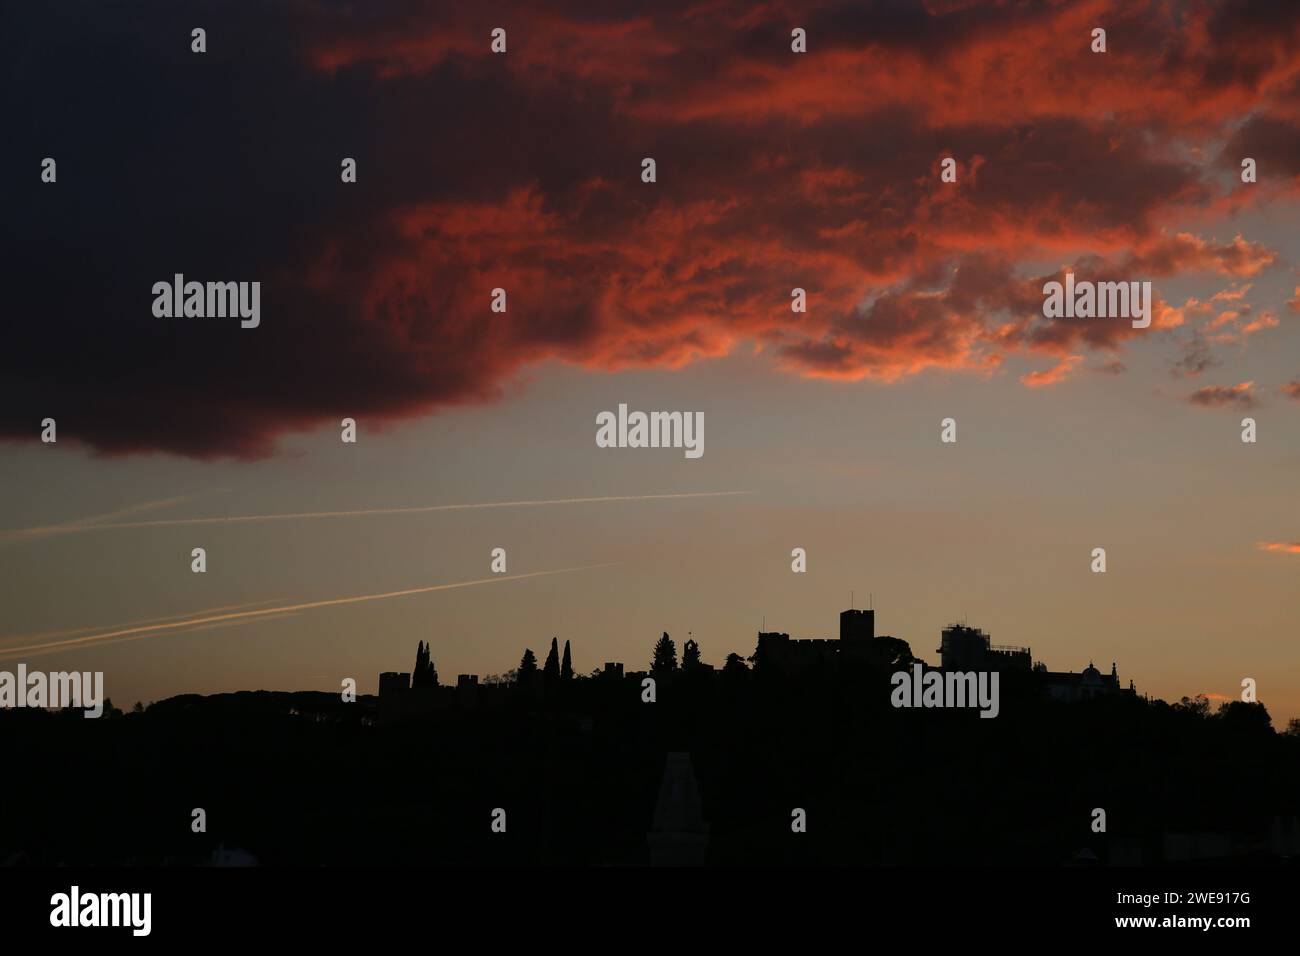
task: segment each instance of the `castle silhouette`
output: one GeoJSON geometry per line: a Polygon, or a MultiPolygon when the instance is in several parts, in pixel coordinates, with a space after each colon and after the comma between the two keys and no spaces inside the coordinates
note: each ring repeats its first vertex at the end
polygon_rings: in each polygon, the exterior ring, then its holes
{"type": "Polygon", "coordinates": [[[903,669],[919,663],[927,670],[974,672],[991,671],[1023,678],[1049,700],[1075,702],[1119,694],[1137,695],[1132,681],[1123,689],[1114,661],[1109,674],[1104,674],[1091,662],[1079,672],[1049,670],[1044,662],[1034,662],[1031,648],[992,644],[990,636],[981,629],[954,622],[941,631],[939,667],[932,667],[913,655],[908,641],[875,632],[875,609],[848,609],[840,612],[839,639],[794,639],[786,632],[758,631],[755,652],[746,659],[732,652],[721,669],[700,660],[697,642],[687,640],[680,666],[670,637],[665,631],[656,647],[655,661],[648,670],[627,670],[623,662],[605,662],[603,668],[584,678],[574,678],[568,641],[564,647],[564,665],[559,663],[558,641],[554,638],[545,668],[537,669],[532,649],[526,649],[520,667],[504,676],[481,683],[477,674],[459,674],[454,686],[441,685],[430,657],[431,647],[420,641],[413,672],[384,672],[379,675],[379,719],[381,724],[449,709],[476,709],[502,703],[506,691],[515,688],[541,696],[561,682],[577,679],[638,685],[649,675],[661,679],[679,673],[717,676],[751,664],[755,672],[781,680],[809,678],[848,668],[903,669]]]}
{"type": "Polygon", "coordinates": [[[876,631],[874,611],[853,609],[841,613],[838,639],[802,640],[763,629],[750,656],[732,652],[718,668],[704,662],[693,636],[680,646],[663,633],[640,669],[611,661],[579,677],[570,647],[554,639],[546,655],[525,650],[518,667],[503,675],[460,675],[446,686],[439,679],[429,644],[420,640],[411,672],[382,674],[379,695],[264,691],[179,696],[126,712],[109,707],[88,738],[81,715],[25,709],[0,712],[0,732],[16,743],[27,783],[9,795],[14,811],[0,818],[0,859],[39,865],[120,863],[205,865],[229,860],[234,846],[264,865],[388,864],[481,865],[941,865],[962,864],[1168,865],[1255,861],[1271,865],[1300,858],[1300,725],[1278,734],[1262,702],[1227,701],[1213,713],[1205,696],[1168,703],[1120,687],[1117,671],[1050,672],[1026,647],[1003,647],[965,623],[942,628],[938,667],[917,661],[908,642],[876,631]],[[952,674],[981,668],[999,673],[1001,711],[994,721],[964,707],[897,708],[891,700],[891,676],[918,668],[952,674]],[[102,785],[90,827],[61,826],[88,813],[81,792],[56,785],[71,753],[102,785]],[[338,787],[337,767],[358,768],[378,785],[338,787]],[[198,804],[208,809],[210,833],[192,833],[185,813],[198,804]],[[489,829],[494,807],[508,814],[508,832],[489,829]],[[1107,813],[1105,832],[1092,829],[1096,807],[1107,813]],[[341,841],[320,841],[322,830],[346,835],[341,841]]]}

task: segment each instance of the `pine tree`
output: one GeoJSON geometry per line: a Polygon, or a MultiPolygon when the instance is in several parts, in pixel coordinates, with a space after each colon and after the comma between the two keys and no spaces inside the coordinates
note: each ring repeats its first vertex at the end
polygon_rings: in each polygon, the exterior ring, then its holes
{"type": "Polygon", "coordinates": [[[560,665],[557,638],[553,637],[551,646],[543,670],[544,680],[548,683],[558,680],[560,673],[560,665]]]}
{"type": "Polygon", "coordinates": [[[574,675],[571,658],[570,643],[567,639],[564,647],[563,656],[560,673],[561,680],[571,680],[574,675]]]}
{"type": "Polygon", "coordinates": [[[526,648],[517,671],[517,682],[522,684],[528,682],[537,674],[538,670],[536,658],[534,653],[530,648],[526,648]]]}
{"type": "Polygon", "coordinates": [[[666,631],[654,647],[654,654],[651,666],[651,670],[655,672],[672,671],[677,669],[676,647],[666,631]]]}

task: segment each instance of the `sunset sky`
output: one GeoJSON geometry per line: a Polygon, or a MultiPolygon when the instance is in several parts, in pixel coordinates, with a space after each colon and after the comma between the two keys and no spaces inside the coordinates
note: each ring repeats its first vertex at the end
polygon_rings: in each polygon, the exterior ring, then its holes
{"type": "Polygon", "coordinates": [[[644,667],[659,632],[699,640],[705,661],[752,652],[760,625],[801,637],[834,637],[839,610],[873,596],[878,626],[933,662],[942,626],[962,618],[1062,671],[1095,664],[1156,697],[1236,697],[1249,676],[1280,730],[1300,707],[1300,3],[622,3],[476,4],[290,2],[188,9],[155,2],[58,4],[11,12],[1,32],[6,338],[0,353],[0,669],[102,670],[113,703],[243,689],[336,690],[346,676],[373,693],[380,670],[409,670],[424,639],[442,679],[504,672],[558,635],[582,674],[610,659],[644,667]],[[1157,301],[1150,329],[1119,319],[1044,319],[1042,286],[1069,270],[1081,279],[1151,281],[1157,301]],[[703,412],[705,453],[596,447],[596,415],[619,407],[703,412]],[[154,317],[150,287],[178,272],[195,281],[261,281],[261,320],[154,317]],[[151,631],[134,628],[486,579],[492,548],[506,548],[509,575],[563,572],[151,631]],[[610,497],[625,500],[195,524],[180,519],[610,497]],[[358,443],[340,442],[341,418],[357,419],[358,443]],[[807,549],[808,573],[790,572],[791,548],[807,549]],[[808,313],[791,312],[791,288],[808,290],[808,313]],[[207,549],[207,573],[190,572],[191,548],[207,549]],[[945,417],[958,420],[957,444],[938,441],[945,417]],[[1258,443],[1240,441],[1242,417],[1258,421],[1258,443]],[[507,53],[490,53],[492,28],[507,29],[507,53]],[[357,159],[358,182],[340,182],[342,158],[357,159]],[[1107,574],[1089,571],[1094,547],[1107,549],[1107,574]],[[494,287],[508,290],[507,313],[488,309],[494,287]],[[791,53],[792,28],[806,29],[808,53],[791,53]],[[207,30],[207,53],[190,52],[192,28],[207,30]],[[39,441],[45,417],[57,420],[57,444],[39,441]],[[57,182],[41,182],[42,158],[57,159],[57,182]],[[957,159],[957,183],[939,181],[946,156],[957,159]],[[1089,50],[1094,27],[1107,30],[1107,52],[1089,50]],[[642,158],[656,159],[657,182],[641,182],[642,158]],[[1240,181],[1244,157],[1257,161],[1258,182],[1240,181]]]}

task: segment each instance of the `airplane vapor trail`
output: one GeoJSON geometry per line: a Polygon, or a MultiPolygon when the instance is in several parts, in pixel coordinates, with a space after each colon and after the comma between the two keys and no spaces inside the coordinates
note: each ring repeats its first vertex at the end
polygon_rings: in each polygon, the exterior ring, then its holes
{"type": "Polygon", "coordinates": [[[61,641],[5,649],[0,655],[0,660],[11,659],[32,651],[47,651],[53,648],[79,645],[146,633],[155,636],[160,632],[230,621],[261,617],[319,608],[365,602],[513,580],[559,574],[610,566],[616,562],[507,575],[365,595],[314,601],[291,605],[228,613],[177,621],[132,627],[61,641]]]}
{"type": "MultiPolygon", "coordinates": [[[[183,622],[182,628],[172,633],[179,634],[196,633],[202,631],[244,626],[264,620],[272,621],[291,618],[298,616],[296,612],[284,612],[257,620],[237,620],[203,624],[193,624],[193,622],[183,622]]],[[[56,645],[75,642],[53,642],[34,646],[40,650],[28,650],[21,653],[0,651],[0,661],[16,659],[21,656],[28,659],[40,656],[75,651],[76,647],[62,647],[56,645]]],[[[163,635],[144,633],[106,639],[95,647],[108,647],[123,643],[150,639],[163,635]]]]}
{"type": "Polygon", "coordinates": [[[38,528],[18,529],[0,533],[0,539],[75,533],[101,530],[211,524],[227,524],[284,520],[381,515],[413,514],[447,511],[630,501],[681,499],[749,495],[753,491],[721,491],[711,492],[542,499],[388,508],[251,515],[164,519],[124,522],[103,522],[92,524],[66,524],[38,528]]]}
{"type": "Polygon", "coordinates": [[[107,526],[110,519],[145,511],[169,507],[192,500],[193,495],[183,495],[164,499],[153,500],[123,507],[107,513],[72,520],[54,525],[15,529],[0,532],[0,541],[10,541],[34,539],[60,534],[73,533],[107,526]]]}
{"type": "MultiPolygon", "coordinates": [[[[169,621],[197,614],[208,614],[254,607],[284,600],[284,598],[277,597],[253,602],[219,606],[180,614],[174,614],[145,618],[126,622],[117,626],[124,627],[169,621]]],[[[0,644],[18,641],[31,641],[40,638],[66,637],[91,631],[103,629],[103,625],[97,625],[22,634],[0,636],[0,644]]],[[[0,646],[0,653],[5,649],[0,646]]]]}

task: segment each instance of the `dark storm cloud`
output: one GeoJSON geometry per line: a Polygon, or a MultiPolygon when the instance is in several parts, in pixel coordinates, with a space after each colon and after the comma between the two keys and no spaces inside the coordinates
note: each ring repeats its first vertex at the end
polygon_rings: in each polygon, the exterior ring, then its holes
{"type": "Polygon", "coordinates": [[[57,418],[60,437],[108,453],[162,450],[196,456],[270,454],[279,435],[348,416],[394,419],[492,398],[523,366],[555,357],[599,369],[679,365],[759,340],[796,374],[896,379],[928,367],[988,371],[1013,352],[1118,352],[1134,334],[1125,323],[1052,323],[1041,316],[1041,275],[1023,263],[1087,252],[1076,269],[1127,278],[1125,270],[1255,275],[1275,254],[1247,238],[1205,238],[1176,229],[1184,210],[1213,210],[1226,194],[1182,147],[1240,137],[1282,170],[1300,160],[1293,105],[1269,94],[1295,73],[1295,8],[1198,5],[1171,19],[1158,7],[1118,3],[1108,16],[1114,51],[1104,63],[1087,53],[1087,29],[1070,6],[975,7],[960,3],[779,5],[566,3],[484,9],[468,4],[291,2],[247,6],[49,4],[13,13],[0,41],[4,64],[6,343],[0,363],[0,437],[35,440],[42,417],[57,418]],[[234,319],[155,319],[150,287],[176,273],[198,281],[261,281],[262,325],[246,331],[234,319]],[[789,54],[791,24],[809,29],[810,54],[789,54]],[[937,162],[957,157],[960,182],[940,187],[937,162]],[[488,32],[508,27],[509,54],[488,54],[488,32]],[[791,314],[789,290],[809,289],[810,312],[791,314]],[[42,157],[58,159],[58,184],[38,182],[42,157]],[[192,26],[207,28],[209,53],[188,51],[192,26]],[[342,157],[357,158],[359,183],[339,183],[342,157]],[[659,161],[657,184],[638,181],[642,156],[659,161]],[[492,288],[508,289],[509,312],[488,311],[492,288]],[[1269,23],[1265,42],[1249,27],[1269,23]]]}

